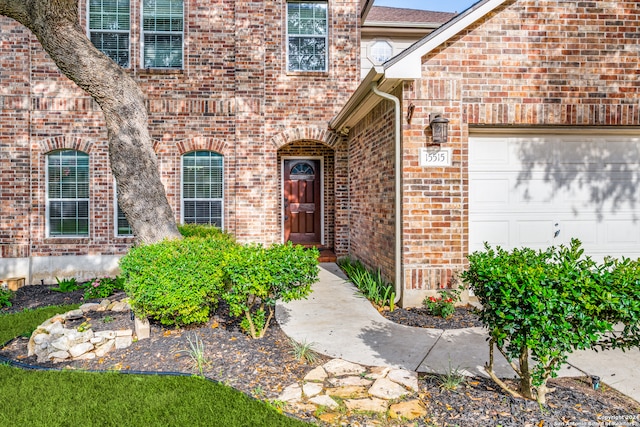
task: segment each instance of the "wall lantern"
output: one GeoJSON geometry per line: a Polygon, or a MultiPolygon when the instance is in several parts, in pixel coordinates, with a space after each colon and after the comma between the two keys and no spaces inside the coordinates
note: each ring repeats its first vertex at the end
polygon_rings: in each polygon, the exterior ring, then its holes
{"type": "Polygon", "coordinates": [[[448,138],[448,128],[449,120],[443,117],[440,113],[430,114],[430,118],[429,127],[431,128],[432,138],[432,143],[437,144],[446,143],[448,138]]]}

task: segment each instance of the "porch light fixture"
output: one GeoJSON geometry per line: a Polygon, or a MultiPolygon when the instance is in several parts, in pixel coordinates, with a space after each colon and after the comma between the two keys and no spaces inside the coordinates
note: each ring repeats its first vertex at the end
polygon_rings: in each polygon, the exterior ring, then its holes
{"type": "Polygon", "coordinates": [[[438,113],[430,114],[429,128],[431,128],[432,140],[433,143],[436,144],[446,143],[448,138],[448,128],[449,120],[443,117],[438,113]]]}

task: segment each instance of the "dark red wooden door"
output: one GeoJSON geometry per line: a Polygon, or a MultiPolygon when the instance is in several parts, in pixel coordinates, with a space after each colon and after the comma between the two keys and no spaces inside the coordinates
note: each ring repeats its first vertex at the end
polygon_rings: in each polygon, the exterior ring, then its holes
{"type": "Polygon", "coordinates": [[[284,163],[284,217],[285,241],[302,244],[321,244],[321,193],[320,160],[301,160],[287,159],[284,163]]]}

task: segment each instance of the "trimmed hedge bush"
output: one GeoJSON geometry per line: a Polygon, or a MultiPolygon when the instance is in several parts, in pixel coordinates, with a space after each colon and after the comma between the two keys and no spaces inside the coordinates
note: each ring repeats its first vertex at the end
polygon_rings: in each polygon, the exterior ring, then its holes
{"type": "Polygon", "coordinates": [[[624,348],[637,347],[640,343],[640,261],[607,259],[600,265],[584,255],[579,241],[574,239],[569,246],[552,247],[544,251],[536,251],[526,248],[507,251],[500,248],[493,249],[486,244],[484,252],[475,252],[469,256],[470,268],[460,276],[473,290],[483,307],[478,316],[490,332],[490,359],[486,369],[493,380],[512,396],[535,399],[542,404],[548,391],[546,384],[548,379],[555,376],[571,351],[596,347],[607,348],[624,348]],[[494,345],[511,364],[520,379],[518,390],[511,389],[493,373],[493,353],[494,345]],[[625,325],[623,332],[613,332],[613,326],[619,322],[625,325]]]}
{"type": "Polygon", "coordinates": [[[310,292],[310,287],[318,278],[318,251],[290,244],[274,245],[268,249],[258,245],[237,245],[230,235],[212,227],[193,225],[179,226],[186,238],[132,248],[120,261],[122,274],[126,281],[125,287],[134,313],[140,317],[147,317],[163,324],[178,326],[209,321],[210,312],[215,309],[220,299],[224,299],[229,305],[231,316],[244,316],[241,325],[253,338],[263,337],[273,315],[273,309],[278,298],[287,301],[306,297],[310,292]]]}
{"type": "Polygon", "coordinates": [[[224,272],[222,266],[225,251],[229,250],[236,245],[227,234],[213,232],[209,234],[201,230],[196,232],[190,237],[180,240],[170,240],[150,245],[146,245],[132,248],[120,261],[120,267],[125,278],[125,290],[129,297],[132,308],[136,315],[156,320],[165,325],[185,325],[193,323],[205,323],[209,318],[211,309],[216,307],[220,296],[224,289],[224,272]]]}
{"type": "Polygon", "coordinates": [[[282,245],[274,245],[267,249],[259,245],[242,246],[226,254],[224,269],[227,288],[223,298],[229,305],[231,315],[236,317],[245,316],[240,326],[254,338],[263,337],[273,316],[276,300],[281,299],[286,302],[307,297],[311,291],[311,285],[318,280],[318,252],[316,248],[306,249],[301,246],[294,246],[289,242],[282,245]]]}

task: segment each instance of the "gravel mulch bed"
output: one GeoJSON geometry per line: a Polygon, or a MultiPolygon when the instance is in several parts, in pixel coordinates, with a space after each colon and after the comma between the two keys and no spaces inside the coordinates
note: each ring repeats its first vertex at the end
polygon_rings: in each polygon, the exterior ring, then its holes
{"type": "MultiPolygon", "coordinates": [[[[314,367],[330,360],[322,355],[314,364],[303,364],[293,356],[290,341],[274,319],[265,337],[258,340],[249,339],[240,329],[237,320],[229,317],[224,306],[220,306],[210,321],[205,325],[187,328],[170,328],[152,324],[150,339],[138,341],[127,349],[111,351],[102,359],[39,365],[48,367],[97,370],[163,371],[197,373],[188,352],[190,345],[188,339],[193,342],[196,337],[203,343],[208,364],[203,372],[207,377],[228,384],[243,392],[264,400],[275,400],[285,387],[300,380],[314,367]]],[[[428,417],[413,424],[376,416],[341,414],[337,417],[337,425],[352,426],[398,425],[475,427],[480,426],[531,426],[635,425],[621,422],[606,423],[603,417],[640,414],[640,404],[617,392],[604,384],[596,392],[586,378],[565,378],[553,380],[551,384],[557,390],[548,396],[548,405],[541,410],[536,403],[512,399],[489,380],[482,378],[469,378],[452,391],[442,387],[444,376],[428,376],[420,379],[421,390],[418,396],[427,407],[428,417]]],[[[412,326],[446,329],[479,325],[471,308],[459,308],[451,319],[446,321],[428,316],[420,309],[398,309],[382,314],[391,320],[412,326]]],[[[63,293],[51,291],[49,286],[25,286],[15,293],[12,307],[1,309],[0,313],[14,312],[26,308],[82,302],[82,291],[63,293]]],[[[134,328],[129,312],[115,314],[92,313],[90,321],[94,330],[134,328]]],[[[37,364],[35,357],[27,358],[26,339],[17,338],[0,350],[0,355],[29,364],[37,364]]],[[[299,412],[292,415],[309,421],[320,422],[314,413],[299,412]]],[[[111,299],[123,298],[125,294],[118,294],[111,299]]]]}

